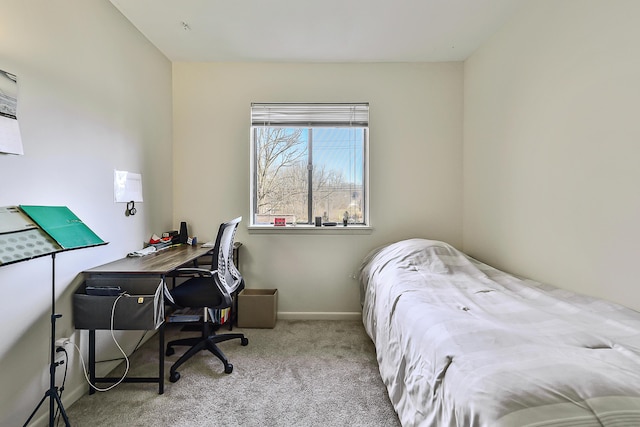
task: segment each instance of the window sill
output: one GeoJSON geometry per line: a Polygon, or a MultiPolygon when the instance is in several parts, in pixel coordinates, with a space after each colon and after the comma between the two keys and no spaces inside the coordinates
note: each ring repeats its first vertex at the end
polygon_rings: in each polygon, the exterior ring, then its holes
{"type": "Polygon", "coordinates": [[[298,225],[294,226],[290,225],[284,226],[262,225],[247,226],[249,234],[351,234],[356,235],[371,234],[373,230],[372,226],[355,225],[341,226],[343,225],[329,226],[323,226],[317,227],[313,225],[298,225]]]}

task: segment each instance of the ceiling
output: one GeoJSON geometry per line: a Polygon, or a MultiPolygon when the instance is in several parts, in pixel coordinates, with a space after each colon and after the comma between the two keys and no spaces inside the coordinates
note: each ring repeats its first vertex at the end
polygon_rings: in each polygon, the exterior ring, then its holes
{"type": "Polygon", "coordinates": [[[291,62],[431,62],[464,60],[505,23],[508,19],[525,0],[110,0],[130,22],[172,61],[291,62]]]}

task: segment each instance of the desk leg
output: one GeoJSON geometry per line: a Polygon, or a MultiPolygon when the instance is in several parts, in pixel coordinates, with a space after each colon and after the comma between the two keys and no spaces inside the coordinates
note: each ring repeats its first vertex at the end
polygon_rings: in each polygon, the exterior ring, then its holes
{"type": "Polygon", "coordinates": [[[90,395],[95,393],[95,389],[92,387],[96,384],[95,361],[95,330],[89,330],[89,377],[90,381],[89,392],[90,395]]]}
{"type": "Polygon", "coordinates": [[[164,322],[160,325],[159,336],[159,394],[164,394],[164,359],[165,355],[164,348],[165,344],[164,342],[165,324],[164,322]]]}

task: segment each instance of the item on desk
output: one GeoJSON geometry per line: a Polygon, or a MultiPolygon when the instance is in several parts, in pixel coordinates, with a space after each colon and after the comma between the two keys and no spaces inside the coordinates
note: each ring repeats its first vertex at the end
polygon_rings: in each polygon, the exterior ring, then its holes
{"type": "Polygon", "coordinates": [[[171,231],[163,232],[162,237],[165,238],[171,239],[172,243],[175,244],[179,243],[179,233],[177,230],[173,230],[171,231]]]}
{"type": "Polygon", "coordinates": [[[188,245],[195,246],[197,245],[197,237],[188,237],[187,242],[186,242],[188,245]]]}
{"type": "Polygon", "coordinates": [[[187,223],[185,222],[181,222],[180,226],[179,239],[179,243],[187,243],[188,235],[187,227],[187,223]]]}
{"type": "Polygon", "coordinates": [[[139,250],[138,250],[128,253],[127,257],[140,257],[148,255],[157,251],[158,250],[155,246],[151,246],[151,245],[139,250]]]}
{"type": "Polygon", "coordinates": [[[215,242],[213,241],[209,241],[203,244],[202,243],[202,247],[207,248],[213,248],[215,246],[215,242]]]}
{"type": "Polygon", "coordinates": [[[149,244],[169,243],[169,245],[172,241],[172,237],[170,236],[164,236],[164,234],[162,238],[159,237],[155,234],[153,234],[150,239],[149,244]]]}
{"type": "Polygon", "coordinates": [[[154,247],[158,250],[161,250],[166,249],[172,246],[172,242],[170,241],[161,241],[160,243],[152,244],[148,245],[154,247]]]}
{"type": "Polygon", "coordinates": [[[155,234],[153,234],[150,239],[149,242],[149,246],[153,246],[154,247],[158,250],[171,246],[173,242],[172,243],[172,238],[169,236],[164,236],[161,238],[159,237],[155,234]]]}

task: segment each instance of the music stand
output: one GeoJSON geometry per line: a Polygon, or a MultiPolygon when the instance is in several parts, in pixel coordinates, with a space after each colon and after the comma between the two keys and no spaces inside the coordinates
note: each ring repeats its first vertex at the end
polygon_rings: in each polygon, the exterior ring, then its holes
{"type": "Polygon", "coordinates": [[[61,400],[59,389],[55,384],[55,371],[58,365],[55,361],[56,320],[63,315],[55,313],[55,258],[57,253],[83,248],[103,245],[107,244],[92,231],[74,214],[66,206],[31,206],[21,205],[19,209],[15,206],[0,208],[0,234],[9,236],[4,245],[12,245],[10,250],[11,256],[0,259],[0,266],[28,260],[39,257],[50,255],[52,260],[51,313],[50,317],[51,327],[50,350],[50,381],[49,388],[44,395],[25,423],[24,427],[28,425],[46,399],[49,398],[49,426],[53,427],[55,420],[55,405],[57,405],[66,426],[70,427],[69,420],[61,400]]]}

